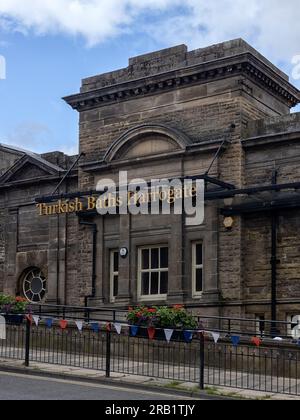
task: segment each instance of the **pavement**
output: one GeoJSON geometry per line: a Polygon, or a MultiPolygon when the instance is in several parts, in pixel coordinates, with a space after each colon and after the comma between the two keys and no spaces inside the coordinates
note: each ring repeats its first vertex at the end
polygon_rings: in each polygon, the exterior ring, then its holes
{"type": "Polygon", "coordinates": [[[208,399],[212,400],[231,399],[237,400],[241,399],[260,400],[299,400],[300,396],[294,396],[223,387],[207,387],[204,391],[200,391],[194,382],[171,382],[170,380],[149,378],[145,376],[139,376],[117,373],[111,373],[111,378],[106,378],[103,371],[94,370],[58,365],[31,362],[29,368],[25,367],[23,361],[0,358],[0,399],[9,396],[7,385],[1,387],[1,377],[5,379],[5,374],[20,375],[33,381],[30,393],[22,396],[29,400],[32,395],[36,400],[40,394],[37,392],[33,393],[32,390],[41,388],[36,381],[41,378],[47,381],[54,380],[53,391],[50,385],[49,394],[43,394],[43,399],[73,399],[75,394],[77,399],[102,399],[116,399],[142,399],[146,400],[157,399],[208,399]],[[58,381],[67,381],[67,383],[61,382],[59,386],[54,385],[58,381]],[[111,386],[116,391],[114,392],[110,389],[111,386]],[[98,392],[101,387],[103,393],[98,392]],[[109,389],[109,392],[105,393],[105,389],[109,389]],[[99,389],[94,389],[96,385],[99,389]],[[88,387],[90,390],[87,394],[88,387]],[[55,390],[59,390],[58,394],[55,390]],[[62,398],[58,397],[62,394],[62,398]]]}

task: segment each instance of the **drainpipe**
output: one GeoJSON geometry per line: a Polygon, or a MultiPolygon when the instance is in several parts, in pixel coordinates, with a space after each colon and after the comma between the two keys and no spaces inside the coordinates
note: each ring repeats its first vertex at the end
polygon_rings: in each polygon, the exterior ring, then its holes
{"type": "Polygon", "coordinates": [[[79,223],[81,225],[87,226],[92,228],[93,234],[93,241],[92,262],[92,292],[90,296],[86,296],[85,299],[85,305],[87,308],[88,299],[91,298],[95,298],[96,296],[96,262],[97,242],[97,224],[80,220],[79,223]]]}
{"type": "MultiPolygon", "coordinates": [[[[277,211],[273,211],[271,217],[271,254],[272,252],[271,259],[271,317],[272,321],[271,332],[272,336],[276,336],[278,333],[277,322],[276,324],[277,318],[277,265],[280,261],[277,258],[277,237],[278,219],[278,215],[277,211]]],[[[275,170],[273,171],[272,182],[275,185],[277,182],[277,171],[275,170]]]]}

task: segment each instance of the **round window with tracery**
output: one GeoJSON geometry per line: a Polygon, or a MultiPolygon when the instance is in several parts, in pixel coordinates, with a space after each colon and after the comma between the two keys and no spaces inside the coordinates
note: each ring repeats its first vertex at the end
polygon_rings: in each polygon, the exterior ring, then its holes
{"type": "Polygon", "coordinates": [[[41,270],[37,268],[33,268],[28,271],[25,276],[23,282],[23,291],[24,295],[29,302],[36,303],[41,302],[44,298],[46,294],[46,279],[44,275],[41,270]]]}

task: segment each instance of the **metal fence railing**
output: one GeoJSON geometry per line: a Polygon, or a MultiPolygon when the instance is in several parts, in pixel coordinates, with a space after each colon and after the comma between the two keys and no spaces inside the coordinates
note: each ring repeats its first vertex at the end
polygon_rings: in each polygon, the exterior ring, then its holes
{"type": "MultiPolygon", "coordinates": [[[[187,343],[178,331],[168,344],[163,330],[157,330],[155,339],[149,340],[146,329],[140,328],[137,336],[132,336],[130,327],[125,326],[118,332],[114,326],[114,322],[122,322],[114,318],[106,325],[106,317],[102,316],[104,322],[97,331],[92,326],[99,322],[99,317],[86,323],[86,317],[82,318],[82,330],[79,330],[74,321],[70,317],[67,328],[63,329],[58,319],[49,327],[46,317],[40,313],[41,320],[37,327],[32,320],[24,318],[23,322],[17,323],[8,318],[6,328],[6,340],[0,340],[0,358],[24,360],[27,367],[32,362],[75,367],[103,371],[108,378],[112,372],[158,378],[181,382],[191,382],[199,385],[202,390],[206,386],[220,386],[294,395],[300,395],[300,381],[299,346],[291,341],[282,342],[269,339],[264,339],[260,346],[255,346],[251,341],[251,335],[241,334],[238,345],[233,345],[229,331],[215,343],[212,339],[209,330],[203,333],[198,331],[193,332],[193,340],[187,343]]],[[[74,312],[74,320],[79,317],[74,312]]],[[[50,316],[49,311],[46,316],[50,316]]]]}

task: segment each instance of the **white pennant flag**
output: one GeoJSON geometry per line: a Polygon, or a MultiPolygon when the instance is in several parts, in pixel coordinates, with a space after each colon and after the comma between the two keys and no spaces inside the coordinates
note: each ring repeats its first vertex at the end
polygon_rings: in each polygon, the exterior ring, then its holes
{"type": "Polygon", "coordinates": [[[0,340],[6,340],[6,321],[4,317],[0,316],[0,340]]]}
{"type": "Polygon", "coordinates": [[[166,339],[169,344],[170,342],[174,332],[174,330],[170,329],[166,329],[164,330],[166,339]]]}
{"type": "Polygon", "coordinates": [[[36,326],[38,327],[40,321],[40,317],[38,316],[33,316],[33,320],[34,320],[36,326]]]}
{"type": "Polygon", "coordinates": [[[217,344],[220,338],[220,334],[219,333],[215,333],[213,332],[211,333],[214,340],[215,344],[217,344]]]}
{"type": "Polygon", "coordinates": [[[119,336],[121,334],[122,326],[121,324],[115,323],[114,326],[119,336]]]}
{"type": "Polygon", "coordinates": [[[80,332],[83,330],[83,321],[75,321],[75,323],[77,327],[80,332]]]}

